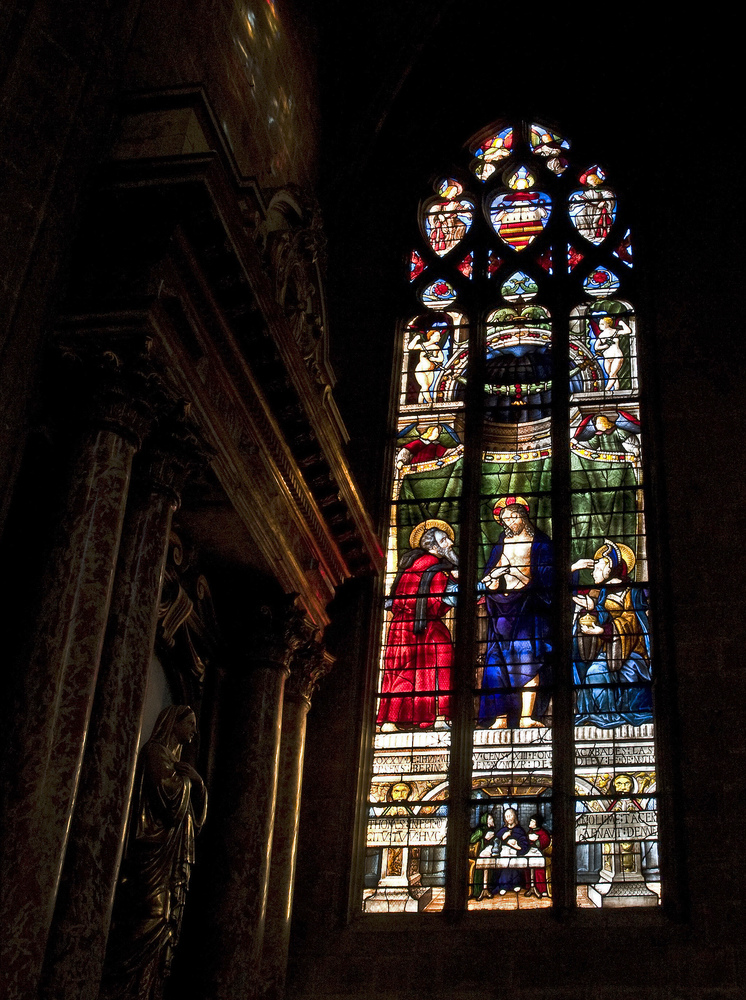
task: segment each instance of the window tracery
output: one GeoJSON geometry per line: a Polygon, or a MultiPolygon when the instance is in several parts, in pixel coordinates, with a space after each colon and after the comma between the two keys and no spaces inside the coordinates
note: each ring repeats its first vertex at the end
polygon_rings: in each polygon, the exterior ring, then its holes
{"type": "Polygon", "coordinates": [[[413,307],[403,326],[383,621],[380,640],[362,908],[366,913],[433,910],[463,905],[473,910],[551,907],[557,881],[574,883],[576,906],[656,906],[659,902],[653,695],[636,314],[632,246],[623,208],[604,165],[577,161],[569,138],[541,123],[501,122],[471,140],[468,167],[438,178],[420,209],[421,243],[410,252],[409,277],[413,307]],[[553,839],[575,824],[574,871],[552,868],[553,839]]]}

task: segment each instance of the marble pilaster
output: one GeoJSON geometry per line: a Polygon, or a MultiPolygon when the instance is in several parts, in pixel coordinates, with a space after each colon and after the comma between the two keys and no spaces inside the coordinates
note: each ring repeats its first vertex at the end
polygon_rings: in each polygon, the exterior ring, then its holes
{"type": "Polygon", "coordinates": [[[78,444],[59,534],[46,574],[39,614],[25,667],[18,728],[11,736],[11,754],[18,767],[6,790],[4,834],[2,845],[3,886],[0,892],[0,924],[3,928],[0,964],[3,997],[24,1000],[36,995],[46,942],[52,918],[78,785],[106,626],[134,455],[147,427],[150,412],[142,397],[132,390],[141,386],[141,380],[121,374],[118,359],[109,354],[103,363],[111,368],[94,368],[93,421],[78,444]]]}
{"type": "Polygon", "coordinates": [[[183,425],[178,424],[149,443],[135,472],[126,514],[107,631],[71,833],[47,953],[40,995],[47,1000],[62,1000],[73,995],[82,1000],[98,998],[115,891],[134,780],[148,672],[158,620],[159,603],[173,512],[178,506],[181,485],[194,452],[192,437],[183,425]]]}
{"type": "Polygon", "coordinates": [[[278,780],[261,972],[263,996],[268,1000],[279,1000],[283,996],[288,954],[298,836],[307,715],[311,705],[311,696],[322,677],[332,668],[333,659],[318,641],[313,640],[300,648],[293,658],[290,675],[286,683],[282,717],[282,728],[278,780]]]}
{"type": "Polygon", "coordinates": [[[226,681],[218,784],[219,790],[213,800],[208,901],[204,918],[203,951],[200,964],[204,978],[200,995],[207,1000],[251,1000],[258,995],[276,795],[284,688],[294,650],[308,639],[308,624],[290,596],[279,607],[262,609],[263,621],[260,636],[251,638],[254,650],[245,663],[230,669],[226,681]]]}

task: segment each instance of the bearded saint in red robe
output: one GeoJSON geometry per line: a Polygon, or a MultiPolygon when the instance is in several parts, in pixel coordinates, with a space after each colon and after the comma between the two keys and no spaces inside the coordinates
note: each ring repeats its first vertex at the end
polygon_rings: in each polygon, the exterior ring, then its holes
{"type": "Polygon", "coordinates": [[[445,521],[429,520],[418,525],[410,535],[411,549],[402,555],[386,607],[393,613],[386,644],[381,699],[377,720],[377,725],[391,724],[399,728],[429,728],[438,720],[448,719],[450,715],[450,690],[453,647],[450,633],[442,619],[455,604],[456,582],[453,574],[458,560],[453,550],[453,529],[445,521]]]}

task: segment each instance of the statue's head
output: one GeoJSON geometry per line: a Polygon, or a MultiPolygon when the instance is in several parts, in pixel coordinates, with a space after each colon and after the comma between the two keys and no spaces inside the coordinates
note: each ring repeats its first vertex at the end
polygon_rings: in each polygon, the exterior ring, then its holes
{"type": "Polygon", "coordinates": [[[196,716],[192,708],[187,705],[172,705],[163,709],[159,715],[151,735],[150,740],[161,744],[173,750],[179,750],[182,745],[191,741],[197,730],[196,716]]]}
{"type": "Polygon", "coordinates": [[[174,739],[183,745],[192,741],[197,729],[196,716],[189,706],[179,706],[173,728],[174,739]]]}

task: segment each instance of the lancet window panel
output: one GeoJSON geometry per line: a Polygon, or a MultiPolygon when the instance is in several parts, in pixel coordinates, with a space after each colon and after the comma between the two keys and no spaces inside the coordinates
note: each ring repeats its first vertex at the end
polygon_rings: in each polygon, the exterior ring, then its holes
{"type": "Polygon", "coordinates": [[[376,913],[550,908],[556,897],[584,908],[658,906],[661,896],[658,851],[654,707],[655,676],[643,476],[644,436],[632,237],[610,165],[577,160],[570,137],[544,123],[503,121],[475,136],[461,165],[439,176],[419,206],[420,243],[411,249],[401,277],[411,292],[411,309],[401,323],[397,410],[391,443],[391,499],[375,685],[362,911],[376,913]],[[557,838],[575,851],[552,851],[557,838]]]}

